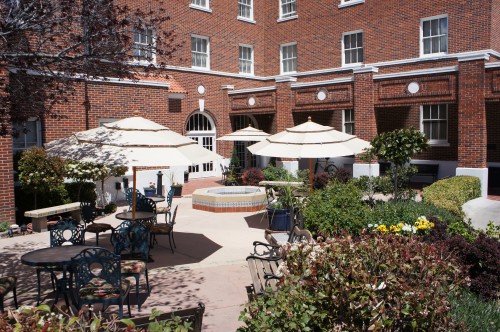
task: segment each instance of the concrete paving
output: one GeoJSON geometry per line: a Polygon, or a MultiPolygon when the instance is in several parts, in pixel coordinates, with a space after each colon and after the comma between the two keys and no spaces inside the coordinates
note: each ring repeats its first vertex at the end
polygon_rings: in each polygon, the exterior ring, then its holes
{"type": "MultiPolygon", "coordinates": [[[[190,197],[174,198],[173,206],[179,205],[174,231],[177,247],[172,254],[166,235],[158,238],[159,243],[150,251],[154,262],[148,263],[151,294],[147,297],[145,287],[145,278],[140,279],[142,310],[138,314],[134,291],[131,298],[133,316],[148,315],[152,308],[168,311],[196,306],[198,302],[203,302],[206,307],[204,319],[204,331],[235,331],[241,324],[238,319],[239,314],[247,300],[245,286],[250,284],[251,280],[245,259],[252,250],[252,242],[256,240],[265,240],[263,236],[267,221],[262,213],[215,213],[192,210],[190,197]]],[[[13,274],[18,276],[18,299],[21,305],[36,305],[36,276],[34,269],[21,263],[20,258],[23,254],[38,248],[49,247],[49,232],[4,238],[0,242],[0,266],[3,275],[13,274]]],[[[50,304],[54,301],[49,278],[44,278],[42,285],[44,302],[50,304]]],[[[109,234],[104,233],[99,236],[99,245],[111,249],[109,234]]],[[[121,222],[111,215],[99,219],[97,222],[105,222],[116,226],[121,222]]],[[[86,244],[95,245],[94,234],[86,234],[86,244]]],[[[11,293],[5,299],[6,306],[13,305],[11,293]]],[[[117,306],[112,306],[107,310],[116,311],[117,306]]]]}
{"type": "Polygon", "coordinates": [[[491,221],[496,225],[500,225],[500,201],[481,197],[468,201],[461,207],[465,214],[467,220],[470,218],[472,226],[478,229],[486,229],[488,223],[491,221]]]}

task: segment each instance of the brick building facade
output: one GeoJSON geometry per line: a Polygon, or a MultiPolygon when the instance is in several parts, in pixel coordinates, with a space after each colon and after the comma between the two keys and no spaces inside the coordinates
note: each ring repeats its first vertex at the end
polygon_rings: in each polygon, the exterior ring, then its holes
{"type": "MultiPolygon", "coordinates": [[[[40,119],[41,143],[98,126],[100,122],[137,115],[143,116],[200,141],[226,157],[231,155],[233,143],[214,140],[218,137],[251,124],[271,134],[304,122],[310,115],[315,122],[354,132],[360,138],[370,140],[376,133],[404,127],[420,128],[430,137],[431,147],[416,158],[416,162],[440,164],[439,177],[460,174],[471,174],[480,177],[486,194],[489,167],[493,174],[500,163],[500,0],[467,1],[431,0],[410,1],[388,0],[344,0],[322,1],[286,0],[176,0],[166,4],[178,41],[185,45],[176,52],[167,71],[169,78],[165,80],[90,82],[81,83],[79,90],[59,111],[66,116],[66,120],[40,119]]],[[[367,173],[367,165],[359,164],[351,157],[338,161],[358,175],[367,173]]],[[[219,169],[217,162],[211,169],[191,169],[194,176],[218,175],[219,169]]],[[[4,158],[11,148],[8,142],[1,141],[2,167],[8,163],[4,158]]],[[[3,186],[12,186],[11,172],[1,172],[3,186]]],[[[11,196],[2,198],[2,209],[13,206],[11,196]]],[[[243,145],[238,147],[240,153],[245,154],[243,145]]],[[[372,172],[378,172],[378,165],[373,165],[372,172]]],[[[490,177],[490,183],[500,181],[490,177]]]]}

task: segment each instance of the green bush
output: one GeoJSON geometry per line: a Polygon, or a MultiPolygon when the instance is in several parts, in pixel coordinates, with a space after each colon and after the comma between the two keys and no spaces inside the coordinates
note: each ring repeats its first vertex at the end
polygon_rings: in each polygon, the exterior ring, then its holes
{"type": "Polygon", "coordinates": [[[469,176],[457,176],[440,180],[427,187],[424,188],[423,193],[423,197],[425,201],[438,207],[443,208],[459,216],[463,216],[462,205],[468,201],[481,196],[480,178],[469,176]]]}
{"type": "Polygon", "coordinates": [[[391,201],[393,202],[378,202],[372,206],[371,212],[368,216],[367,220],[369,224],[384,224],[388,226],[400,223],[413,225],[419,216],[431,217],[435,217],[440,220],[444,220],[448,222],[462,222],[459,218],[445,209],[437,208],[436,206],[422,202],[408,201],[402,202],[391,201]]]}
{"type": "MultiPolygon", "coordinates": [[[[87,182],[82,184],[80,195],[80,201],[85,201],[94,202],[97,200],[96,187],[95,182],[87,182]]],[[[81,184],[76,182],[72,182],[70,183],[64,183],[69,196],[71,202],[78,202],[78,188],[81,184]]]]}
{"type": "Polygon", "coordinates": [[[324,242],[313,244],[309,243],[289,244],[284,247],[285,263],[278,271],[284,276],[280,282],[282,289],[274,293],[268,293],[249,303],[239,317],[246,324],[237,331],[434,331],[461,330],[450,320],[450,309],[446,297],[461,285],[462,276],[453,259],[449,257],[443,257],[441,251],[431,245],[403,237],[365,235],[357,238],[350,237],[330,239],[324,242]]]}
{"type": "Polygon", "coordinates": [[[117,205],[113,202],[112,202],[108,204],[104,207],[104,213],[106,214],[110,214],[116,212],[117,208],[117,205]]]}
{"type": "Polygon", "coordinates": [[[270,181],[292,181],[294,180],[289,180],[291,176],[291,175],[285,168],[273,166],[274,165],[270,165],[263,169],[265,180],[270,181]]]}
{"type": "Polygon", "coordinates": [[[451,311],[454,321],[464,324],[468,331],[473,332],[493,332],[500,331],[500,312],[498,308],[498,304],[494,301],[484,301],[476,295],[467,291],[465,291],[460,294],[456,294],[449,297],[452,310],[451,311]]]}
{"type": "Polygon", "coordinates": [[[315,235],[320,235],[326,237],[346,231],[357,234],[366,224],[367,214],[369,213],[369,209],[367,205],[363,203],[361,191],[351,183],[343,184],[334,181],[322,190],[316,190],[310,197],[303,211],[305,227],[315,235]]]}
{"type": "Polygon", "coordinates": [[[0,222],[0,232],[4,232],[10,229],[11,223],[10,223],[6,221],[2,221],[4,222],[0,222]]]}

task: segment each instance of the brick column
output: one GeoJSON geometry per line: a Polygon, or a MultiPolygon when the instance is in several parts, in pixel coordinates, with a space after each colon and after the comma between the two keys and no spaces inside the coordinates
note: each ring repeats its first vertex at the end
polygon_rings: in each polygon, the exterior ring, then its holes
{"type": "MultiPolygon", "coordinates": [[[[232,132],[231,120],[230,115],[231,105],[231,101],[229,95],[229,91],[234,90],[234,85],[221,85],[222,101],[222,115],[219,119],[219,125],[217,131],[219,137],[232,132]]],[[[233,150],[234,142],[226,141],[217,141],[218,151],[216,152],[228,159],[222,162],[222,163],[227,166],[233,150]]],[[[220,169],[220,165],[218,165],[220,169]]],[[[222,176],[222,169],[221,174],[222,176]]]]}
{"type": "MultiPolygon", "coordinates": [[[[375,87],[372,74],[378,72],[378,68],[374,67],[365,67],[361,68],[353,69],[354,79],[354,86],[353,90],[355,129],[356,136],[367,141],[371,141],[377,134],[377,129],[374,104],[375,96],[375,87]]],[[[364,175],[379,176],[379,164],[375,161],[371,164],[367,164],[356,157],[353,167],[353,177],[359,177],[364,175]]]]}
{"type": "MultiPolygon", "coordinates": [[[[298,80],[294,77],[283,76],[276,79],[276,113],[273,125],[273,134],[295,126],[293,119],[292,109],[294,106],[293,92],[290,85],[298,80]]],[[[281,160],[282,166],[294,174],[298,169],[298,161],[294,159],[290,159],[282,158],[281,160]]]]}
{"type": "MultiPolygon", "coordinates": [[[[14,189],[13,166],[13,155],[12,138],[9,134],[5,136],[0,136],[0,193],[1,191],[0,200],[0,211],[1,221],[7,221],[15,223],[15,212],[14,189]]],[[[9,83],[9,74],[5,67],[0,66],[0,98],[7,98],[7,87],[9,83]]],[[[1,110],[0,114],[5,115],[2,120],[10,124],[10,118],[8,115],[8,110],[1,110]]]]}
{"type": "Polygon", "coordinates": [[[480,55],[478,56],[468,57],[459,59],[458,90],[458,166],[456,171],[456,175],[470,175],[479,177],[481,181],[481,191],[483,197],[487,196],[488,170],[487,167],[487,140],[486,119],[485,96],[485,62],[490,57],[487,55],[480,55]]]}

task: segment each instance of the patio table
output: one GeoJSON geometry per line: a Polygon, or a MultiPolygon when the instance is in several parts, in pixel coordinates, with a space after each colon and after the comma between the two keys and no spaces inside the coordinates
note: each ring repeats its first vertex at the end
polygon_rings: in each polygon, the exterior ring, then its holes
{"type": "Polygon", "coordinates": [[[57,280],[57,284],[55,297],[55,301],[52,306],[53,307],[58,301],[60,292],[64,294],[66,304],[69,308],[69,304],[67,295],[69,292],[72,303],[76,303],[71,291],[72,281],[67,276],[67,272],[68,268],[71,264],[71,259],[89,246],[81,245],[69,245],[65,246],[58,246],[34,250],[25,254],[21,257],[21,261],[24,265],[49,268],[55,266],[61,266],[63,269],[63,277],[57,280]]]}
{"type": "Polygon", "coordinates": [[[152,212],[136,211],[135,214],[135,219],[133,216],[133,212],[131,211],[127,211],[125,212],[118,213],[114,216],[118,219],[123,220],[129,220],[133,222],[137,221],[141,222],[142,221],[147,221],[153,219],[156,215],[152,212]]]}

